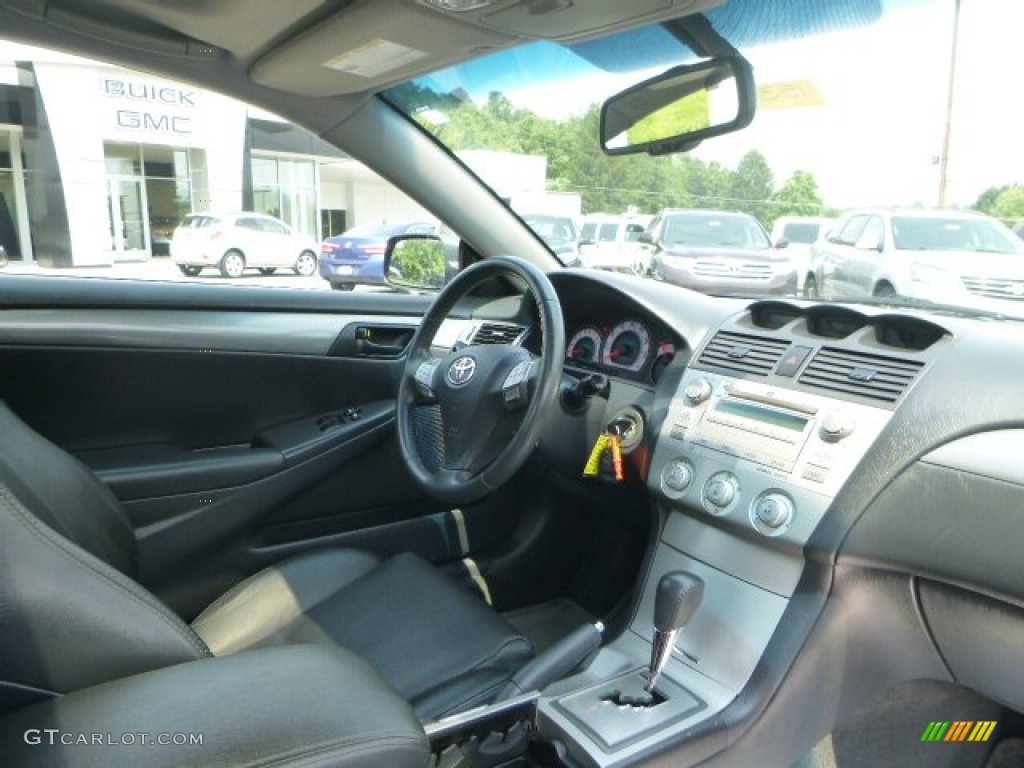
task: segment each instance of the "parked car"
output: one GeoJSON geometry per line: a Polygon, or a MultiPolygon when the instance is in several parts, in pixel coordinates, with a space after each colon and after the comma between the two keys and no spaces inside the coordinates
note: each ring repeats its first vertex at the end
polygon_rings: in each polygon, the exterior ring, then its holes
{"type": "Polygon", "coordinates": [[[341,235],[326,238],[321,244],[318,262],[320,276],[329,282],[333,290],[352,291],[356,284],[384,286],[388,284],[384,272],[384,255],[388,239],[398,235],[413,234],[436,235],[440,233],[440,225],[427,221],[413,221],[398,223],[364,223],[351,228],[341,235]]]}
{"type": "Polygon", "coordinates": [[[772,242],[778,248],[787,248],[789,256],[797,271],[797,282],[796,293],[803,293],[805,279],[811,268],[811,246],[818,240],[827,235],[835,223],[835,219],[822,217],[782,216],[775,221],[771,235],[772,242]]]}
{"type": "Polygon", "coordinates": [[[626,216],[610,214],[591,214],[584,217],[580,238],[580,261],[585,267],[632,273],[640,275],[646,274],[649,268],[651,247],[639,240],[651,218],[650,216],[626,216]]]}
{"type": "Polygon", "coordinates": [[[571,216],[539,213],[524,213],[520,215],[523,220],[549,247],[567,266],[574,266],[580,264],[580,241],[579,232],[575,222],[571,216]]]}
{"type": "Polygon", "coordinates": [[[316,243],[312,238],[292,231],[286,224],[271,216],[252,212],[232,213],[190,213],[174,231],[170,247],[170,254],[182,273],[188,276],[196,276],[206,267],[218,268],[224,277],[238,278],[247,269],[256,269],[264,275],[272,274],[279,268],[292,269],[301,276],[312,276],[316,270],[316,243]]]}
{"type": "Polygon", "coordinates": [[[756,218],[745,213],[701,210],[665,209],[657,215],[642,240],[655,246],[650,268],[655,278],[701,292],[719,294],[764,295],[793,294],[796,289],[796,270],[785,250],[775,249],[764,228],[756,218]]]}
{"type": "Polygon", "coordinates": [[[1024,243],[998,220],[979,213],[943,210],[860,209],[850,212],[840,219],[830,235],[813,246],[813,268],[805,280],[808,295],[852,298],[897,296],[960,304],[989,305],[992,299],[1024,301],[1024,243]]]}

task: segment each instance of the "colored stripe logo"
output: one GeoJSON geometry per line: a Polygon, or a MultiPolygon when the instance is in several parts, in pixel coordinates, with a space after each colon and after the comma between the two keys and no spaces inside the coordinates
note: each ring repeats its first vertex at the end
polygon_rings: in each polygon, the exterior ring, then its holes
{"type": "Polygon", "coordinates": [[[951,742],[984,742],[988,740],[997,725],[997,721],[933,721],[928,724],[921,737],[921,742],[936,742],[940,741],[951,742]]]}

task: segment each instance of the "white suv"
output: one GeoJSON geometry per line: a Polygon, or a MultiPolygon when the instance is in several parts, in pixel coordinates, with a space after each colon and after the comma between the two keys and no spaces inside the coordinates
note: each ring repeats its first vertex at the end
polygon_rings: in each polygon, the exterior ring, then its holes
{"type": "Polygon", "coordinates": [[[583,266],[600,269],[645,275],[649,267],[652,247],[639,241],[640,235],[644,233],[652,217],[641,215],[590,214],[584,217],[580,238],[580,258],[583,266]]]}
{"type": "Polygon", "coordinates": [[[175,231],[171,243],[171,256],[183,274],[196,277],[204,267],[218,268],[224,277],[239,278],[245,269],[258,269],[262,274],[269,275],[279,268],[292,269],[301,276],[310,276],[316,272],[318,245],[312,238],[294,232],[286,225],[274,217],[252,212],[222,214],[206,213],[189,214],[175,231]]]}
{"type": "Polygon", "coordinates": [[[811,269],[811,246],[820,239],[826,237],[835,223],[834,219],[821,217],[783,216],[775,220],[770,238],[777,248],[786,248],[791,259],[797,270],[797,291],[798,296],[804,292],[804,282],[811,269]]]}
{"type": "Polygon", "coordinates": [[[850,212],[840,219],[827,237],[812,246],[812,271],[806,278],[806,294],[833,298],[853,298],[898,296],[1005,310],[1007,301],[1024,301],[1024,242],[997,220],[978,213],[944,210],[863,209],[850,212]]]}

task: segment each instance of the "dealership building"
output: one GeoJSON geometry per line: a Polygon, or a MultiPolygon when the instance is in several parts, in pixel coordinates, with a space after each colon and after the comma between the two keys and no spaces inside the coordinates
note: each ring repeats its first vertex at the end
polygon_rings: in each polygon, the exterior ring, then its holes
{"type": "Polygon", "coordinates": [[[167,256],[173,229],[188,212],[254,210],[276,216],[296,230],[319,239],[365,221],[396,221],[429,217],[422,208],[372,172],[307,131],[230,98],[149,75],[24,46],[0,42],[0,245],[12,261],[35,261],[46,267],[98,266],[167,256]]]}

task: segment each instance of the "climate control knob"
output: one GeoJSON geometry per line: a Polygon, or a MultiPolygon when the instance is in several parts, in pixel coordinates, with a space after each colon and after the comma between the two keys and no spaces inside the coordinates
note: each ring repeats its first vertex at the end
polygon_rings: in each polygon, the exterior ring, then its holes
{"type": "Polygon", "coordinates": [[[662,472],[662,481],[663,485],[669,492],[680,493],[684,492],[693,480],[694,472],[692,465],[688,462],[680,459],[675,459],[666,464],[662,472]]]}
{"type": "Polygon", "coordinates": [[[703,487],[702,498],[706,509],[713,514],[718,515],[725,514],[739,497],[739,479],[729,472],[718,472],[710,477],[703,487]]]}
{"type": "Polygon", "coordinates": [[[792,521],[795,510],[793,501],[786,495],[780,492],[770,491],[759,496],[751,507],[751,518],[755,528],[760,532],[766,535],[774,535],[781,532],[792,521]]]}
{"type": "Polygon", "coordinates": [[[711,396],[713,389],[712,384],[706,378],[700,378],[692,381],[685,386],[683,392],[685,399],[691,404],[695,405],[704,402],[711,396]]]}
{"type": "Polygon", "coordinates": [[[855,427],[855,422],[850,415],[842,411],[832,411],[825,415],[819,427],[819,434],[822,439],[827,442],[838,442],[852,433],[855,427]]]}

